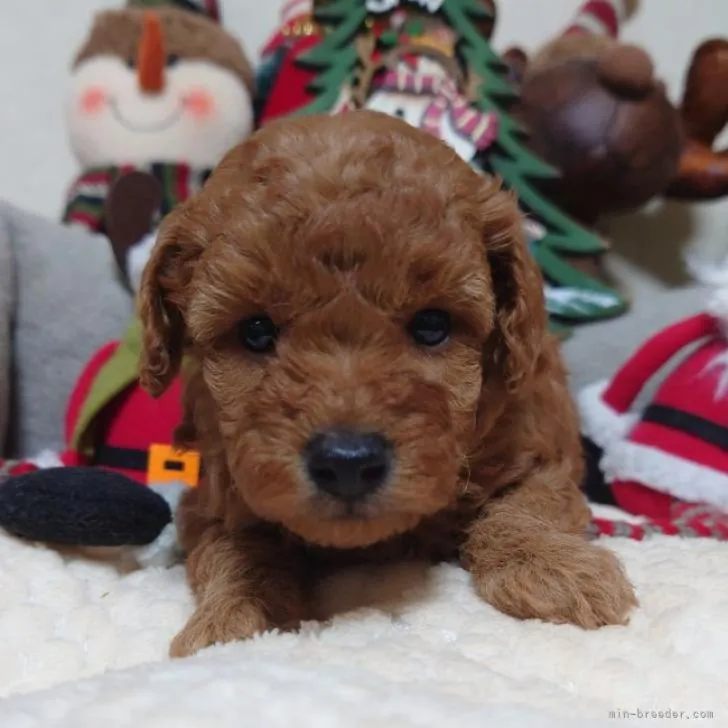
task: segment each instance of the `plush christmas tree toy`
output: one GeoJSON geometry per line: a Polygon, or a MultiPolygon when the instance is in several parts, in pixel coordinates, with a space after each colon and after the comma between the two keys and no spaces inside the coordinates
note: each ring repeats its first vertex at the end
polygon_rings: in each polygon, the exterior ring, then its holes
{"type": "Polygon", "coordinates": [[[701,534],[709,525],[713,536],[728,539],[728,339],[728,289],[715,295],[707,311],[678,322],[656,334],[642,346],[608,382],[600,382],[584,389],[579,396],[582,429],[591,457],[590,478],[585,486],[592,500],[612,503],[631,514],[648,517],[652,522],[675,526],[677,520],[688,530],[701,534]],[[661,376],[660,384],[645,405],[640,404],[653,381],[661,376]]]}
{"type": "Polygon", "coordinates": [[[306,16],[309,6],[293,5],[303,16],[287,22],[310,34],[284,45],[284,39],[292,32],[285,26],[270,43],[263,64],[268,70],[262,80],[261,123],[290,114],[343,113],[366,106],[402,116],[412,124],[439,135],[479,170],[498,175],[507,186],[517,191],[527,218],[526,230],[532,250],[546,278],[546,295],[553,328],[563,333],[571,324],[618,315],[627,309],[627,301],[616,289],[579,264],[605,252],[606,242],[563,212],[544,192],[548,182],[559,177],[558,171],[528,149],[525,131],[508,113],[517,96],[509,81],[509,70],[487,42],[495,21],[495,4],[490,0],[318,0],[313,3],[313,18],[306,16]],[[272,49],[286,46],[276,66],[272,49]]]}
{"type": "Polygon", "coordinates": [[[582,222],[594,226],[601,216],[640,207],[656,196],[664,192],[676,173],[683,144],[683,136],[678,112],[667,98],[663,84],[656,77],[651,59],[643,49],[619,42],[619,28],[627,13],[628,0],[588,0],[563,32],[526,62],[522,59],[521,97],[515,114],[530,131],[529,146],[563,173],[548,185],[549,194],[565,209],[582,222]]]}
{"type": "MultiPolygon", "coordinates": [[[[314,0],[286,0],[283,4],[279,18],[279,26],[263,48],[258,66],[257,79],[256,117],[259,124],[263,125],[277,118],[295,113],[315,101],[321,88],[316,67],[301,60],[306,53],[322,41],[326,25],[318,22],[314,15],[314,5],[325,6],[325,2],[314,3],[314,0]]],[[[496,21],[496,8],[494,0],[481,0],[487,11],[473,18],[474,26],[484,37],[490,38],[496,21]]],[[[370,30],[376,35],[387,32],[391,26],[389,19],[385,20],[380,16],[370,18],[370,30]]]]}
{"type": "Polygon", "coordinates": [[[71,188],[63,219],[109,235],[120,263],[126,267],[130,248],[154,228],[161,217],[199,188],[226,151],[249,135],[253,126],[254,74],[240,44],[221,26],[216,0],[130,0],[124,9],[101,12],[96,18],[88,38],[76,56],[67,108],[67,122],[73,151],[84,171],[71,188]],[[115,182],[135,169],[144,173],[115,190],[115,182]]]}

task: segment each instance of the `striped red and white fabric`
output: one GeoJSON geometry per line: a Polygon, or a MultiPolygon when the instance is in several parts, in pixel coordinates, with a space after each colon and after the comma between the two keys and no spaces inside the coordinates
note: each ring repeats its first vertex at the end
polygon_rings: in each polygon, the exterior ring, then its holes
{"type": "Polygon", "coordinates": [[[582,34],[610,36],[614,38],[618,37],[620,26],[625,18],[627,11],[627,5],[626,0],[588,0],[579,10],[570,24],[565,31],[563,35],[582,34]]]}
{"type": "Polygon", "coordinates": [[[425,73],[419,73],[402,64],[395,69],[386,72],[375,84],[377,89],[381,90],[408,94],[430,96],[431,100],[423,116],[421,128],[436,137],[441,137],[444,118],[448,115],[454,129],[466,139],[470,139],[478,150],[486,149],[496,140],[498,132],[498,119],[495,114],[483,112],[471,105],[467,99],[459,92],[455,83],[450,77],[425,73]]]}

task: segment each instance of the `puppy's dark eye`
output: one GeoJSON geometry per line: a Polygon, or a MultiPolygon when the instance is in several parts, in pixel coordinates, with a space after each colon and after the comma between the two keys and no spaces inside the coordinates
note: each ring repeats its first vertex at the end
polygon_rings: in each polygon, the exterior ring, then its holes
{"type": "Polygon", "coordinates": [[[415,314],[409,324],[408,329],[410,335],[415,342],[419,345],[429,347],[434,347],[443,343],[449,338],[451,329],[451,318],[449,313],[445,311],[437,309],[423,309],[415,314]]]}
{"type": "Polygon", "coordinates": [[[278,329],[270,317],[265,315],[248,318],[240,322],[239,327],[239,337],[242,344],[249,350],[256,353],[267,353],[273,350],[278,334],[278,329]]]}

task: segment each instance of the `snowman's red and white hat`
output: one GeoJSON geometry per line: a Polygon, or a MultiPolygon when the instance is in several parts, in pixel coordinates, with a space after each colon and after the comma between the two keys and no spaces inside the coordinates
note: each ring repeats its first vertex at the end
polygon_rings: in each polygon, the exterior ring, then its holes
{"type": "Polygon", "coordinates": [[[728,508],[728,342],[724,334],[722,315],[728,308],[728,296],[715,296],[708,312],[698,314],[670,326],[654,335],[622,366],[610,381],[599,382],[584,389],[578,397],[583,434],[604,450],[600,466],[607,483],[635,483],[688,502],[705,502],[721,508],[728,508]],[[663,379],[653,397],[643,408],[634,409],[635,404],[658,373],[673,365],[678,360],[677,364],[663,379]]]}
{"type": "Polygon", "coordinates": [[[627,0],[589,0],[581,6],[570,24],[565,30],[563,35],[571,35],[580,34],[608,36],[614,38],[618,37],[621,24],[627,16],[627,0]]]}

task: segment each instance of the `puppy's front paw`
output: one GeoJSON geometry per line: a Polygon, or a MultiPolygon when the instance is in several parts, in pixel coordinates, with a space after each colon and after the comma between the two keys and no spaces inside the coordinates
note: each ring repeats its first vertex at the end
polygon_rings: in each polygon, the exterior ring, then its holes
{"type": "Polygon", "coordinates": [[[586,629],[594,629],[607,625],[622,625],[627,623],[631,610],[638,604],[633,589],[616,555],[574,536],[553,533],[530,538],[521,551],[497,569],[485,571],[473,570],[477,590],[484,599],[502,612],[521,619],[535,618],[554,623],[571,623],[586,629]]]}
{"type": "Polygon", "coordinates": [[[235,605],[201,605],[171,643],[170,654],[171,658],[181,658],[189,656],[208,646],[247,639],[270,628],[270,624],[262,610],[251,604],[246,602],[235,605]]]}

